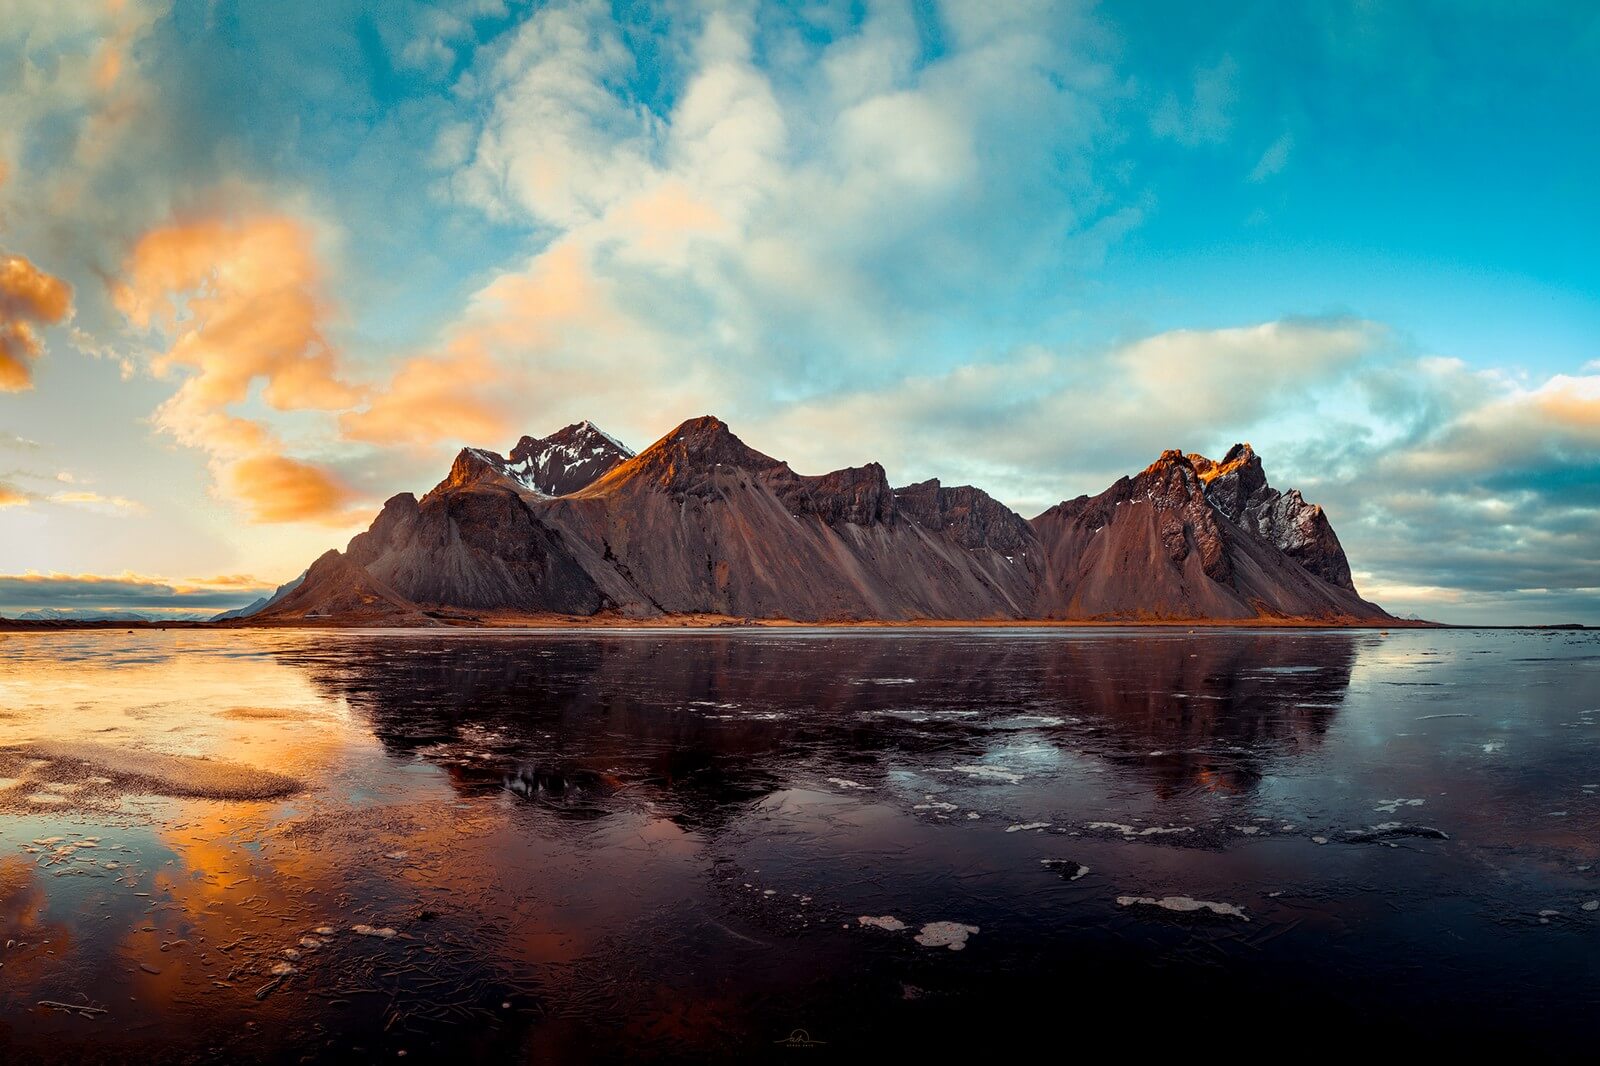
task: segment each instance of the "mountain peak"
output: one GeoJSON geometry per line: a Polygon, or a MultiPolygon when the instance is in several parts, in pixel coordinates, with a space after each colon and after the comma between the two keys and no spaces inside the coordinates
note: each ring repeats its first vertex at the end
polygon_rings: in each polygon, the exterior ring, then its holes
{"type": "Polygon", "coordinates": [[[1205,484],[1205,494],[1210,503],[1232,522],[1278,549],[1306,570],[1337,588],[1355,591],[1346,556],[1321,507],[1305,501],[1297,489],[1281,492],[1269,485],[1260,457],[1248,443],[1240,442],[1231,447],[1219,463],[1197,455],[1189,457],[1205,484]]]}
{"type": "MultiPolygon", "coordinates": [[[[550,496],[562,496],[581,490],[633,456],[633,452],[616,439],[586,420],[563,427],[546,437],[522,436],[507,459],[500,461],[500,472],[524,490],[550,496]]],[[[484,453],[498,459],[494,453],[484,453]]]]}
{"type": "Polygon", "coordinates": [[[1201,478],[1209,484],[1217,479],[1236,473],[1242,473],[1242,479],[1254,485],[1258,482],[1264,486],[1265,480],[1260,458],[1247,441],[1232,445],[1221,461],[1214,461],[1197,453],[1191,453],[1188,458],[1201,478]]]}
{"type": "Polygon", "coordinates": [[[435,492],[458,489],[481,482],[498,480],[506,476],[506,460],[497,453],[473,447],[464,447],[457,455],[445,480],[435,487],[435,492]]]}
{"type": "Polygon", "coordinates": [[[725,422],[713,415],[704,415],[684,421],[669,434],[667,439],[674,441],[697,442],[712,442],[727,439],[737,440],[725,422]]]}
{"type": "Polygon", "coordinates": [[[687,420],[638,456],[636,462],[654,469],[664,468],[669,481],[676,481],[683,473],[719,466],[728,466],[755,472],[766,471],[785,466],[782,462],[753,449],[740,440],[721,419],[709,415],[687,420]]]}
{"type": "Polygon", "coordinates": [[[593,454],[613,453],[627,459],[635,454],[617,439],[587,420],[568,425],[546,437],[522,436],[509,454],[510,463],[517,464],[538,461],[542,453],[553,448],[565,448],[578,452],[587,451],[593,454]]]}

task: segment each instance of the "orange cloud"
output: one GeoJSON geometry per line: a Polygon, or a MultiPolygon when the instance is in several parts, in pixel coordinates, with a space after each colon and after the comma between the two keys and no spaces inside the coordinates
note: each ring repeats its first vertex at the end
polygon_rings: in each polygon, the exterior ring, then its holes
{"type": "Polygon", "coordinates": [[[66,505],[88,507],[94,509],[128,512],[142,512],[145,508],[140,502],[121,496],[109,496],[90,491],[71,491],[53,494],[46,498],[51,502],[66,505]]]}
{"type": "Polygon", "coordinates": [[[481,352],[463,351],[450,356],[410,359],[400,366],[383,395],[376,399],[368,409],[343,415],[340,428],[349,439],[382,444],[428,443],[440,440],[485,441],[508,435],[513,427],[511,416],[502,406],[505,384],[496,365],[481,352]]]}
{"type": "Polygon", "coordinates": [[[479,442],[506,435],[529,412],[511,409],[512,399],[545,389],[563,392],[573,375],[598,366],[614,321],[588,269],[581,247],[569,242],[556,245],[538,257],[526,272],[503,275],[477,294],[465,320],[448,336],[442,353],[414,358],[403,363],[387,387],[366,409],[343,416],[340,427],[348,439],[381,444],[424,444],[442,440],[479,442]],[[581,328],[586,346],[581,353],[564,352],[562,340],[581,328]],[[521,363],[536,357],[539,373],[535,379],[521,363]]]}
{"type": "Polygon", "coordinates": [[[221,496],[241,504],[260,522],[338,521],[356,494],[327,469],[284,455],[282,443],[265,423],[229,410],[248,401],[257,382],[262,382],[261,401],[274,410],[341,410],[358,402],[362,392],[342,379],[338,356],[322,329],[329,311],[310,229],[297,220],[279,214],[239,219],[208,219],[165,226],[143,235],[127,257],[123,279],[112,287],[114,303],[135,326],[165,333],[169,346],[151,364],[156,376],[182,375],[181,387],[156,411],[156,423],[183,443],[210,452],[215,485],[221,496]]]}
{"type": "Polygon", "coordinates": [[[319,292],[321,282],[309,230],[288,217],[270,216],[236,222],[208,221],[164,227],[145,235],[136,244],[125,265],[126,280],[113,291],[116,304],[138,327],[163,326],[172,333],[172,346],[153,366],[159,375],[181,367],[196,370],[182,388],[204,407],[218,407],[244,401],[254,379],[265,378],[264,400],[275,409],[337,409],[355,402],[357,391],[339,379],[335,353],[320,329],[328,310],[319,292]]]}
{"type": "Polygon", "coordinates": [[[29,495],[16,487],[5,483],[0,483],[0,508],[29,505],[31,499],[29,495]]]}
{"type": "Polygon", "coordinates": [[[357,495],[324,468],[285,456],[263,453],[219,464],[213,468],[219,488],[226,497],[242,502],[250,512],[254,521],[268,523],[322,521],[338,524],[347,520],[347,511],[357,495]]]}
{"type": "Polygon", "coordinates": [[[714,207],[698,198],[681,182],[667,181],[615,209],[607,218],[607,229],[618,234],[648,256],[655,259],[669,259],[680,255],[685,244],[695,237],[732,233],[732,226],[714,207]]]}
{"type": "Polygon", "coordinates": [[[28,260],[20,256],[0,254],[0,391],[22,391],[32,387],[32,364],[42,353],[42,344],[35,330],[35,326],[59,323],[71,313],[72,288],[68,283],[40,270],[28,260]]]}

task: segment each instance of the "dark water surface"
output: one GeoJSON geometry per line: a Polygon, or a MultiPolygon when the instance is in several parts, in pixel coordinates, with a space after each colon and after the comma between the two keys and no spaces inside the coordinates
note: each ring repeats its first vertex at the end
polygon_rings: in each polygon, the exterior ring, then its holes
{"type": "Polygon", "coordinates": [[[1293,1053],[1495,1050],[1582,1058],[1594,1053],[1600,991],[1600,638],[1589,632],[926,631],[922,632],[519,633],[54,633],[0,638],[0,1061],[398,1059],[767,1061],[1004,1052],[1029,1044],[1053,1056],[1177,1049],[1215,1058],[1247,1046],[1293,1053]]]}

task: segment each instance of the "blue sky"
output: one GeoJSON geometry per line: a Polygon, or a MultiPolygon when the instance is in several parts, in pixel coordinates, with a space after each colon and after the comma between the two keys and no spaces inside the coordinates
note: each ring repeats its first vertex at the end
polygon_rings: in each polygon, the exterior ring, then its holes
{"type": "Polygon", "coordinates": [[[755,446],[814,471],[878,458],[897,481],[976,482],[1029,515],[1148,463],[1165,446],[1214,453],[1250,438],[1274,480],[1326,505],[1364,590],[1394,610],[1461,621],[1600,620],[1600,283],[1592,252],[1600,221],[1590,177],[1600,169],[1600,14],[1585,4],[843,4],[193,3],[159,0],[73,5],[16,0],[0,46],[0,252],[15,264],[0,303],[13,368],[0,410],[0,613],[106,593],[105,605],[252,595],[349,537],[391,492],[427,488],[465,442],[495,447],[587,417],[638,447],[686,417],[715,411],[755,446]],[[70,309],[49,302],[42,278],[71,284],[70,309]]]}

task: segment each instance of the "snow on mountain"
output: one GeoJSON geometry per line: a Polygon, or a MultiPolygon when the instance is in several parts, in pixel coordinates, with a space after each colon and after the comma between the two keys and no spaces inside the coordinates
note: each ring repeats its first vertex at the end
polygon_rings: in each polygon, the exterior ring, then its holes
{"type": "Polygon", "coordinates": [[[633,457],[634,452],[588,421],[568,426],[546,438],[523,437],[513,449],[505,465],[505,474],[532,491],[551,496],[559,496],[581,490],[616,465],[633,457]]]}
{"type": "Polygon", "coordinates": [[[203,612],[185,611],[167,612],[105,609],[41,608],[27,611],[15,616],[16,620],[29,621],[144,621],[148,622],[171,621],[204,621],[210,619],[210,615],[203,612]]]}

